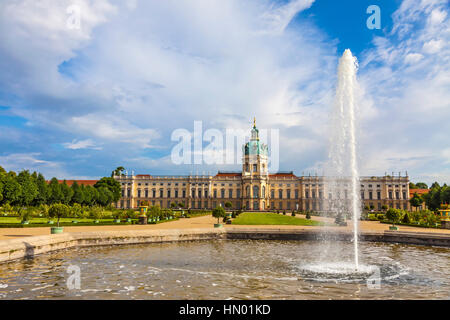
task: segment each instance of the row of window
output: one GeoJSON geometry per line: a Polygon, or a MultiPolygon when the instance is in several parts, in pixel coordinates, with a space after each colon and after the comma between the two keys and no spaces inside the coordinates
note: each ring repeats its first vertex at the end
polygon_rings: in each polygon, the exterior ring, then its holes
{"type": "MultiPolygon", "coordinates": [[[[234,198],[235,194],[237,198],[241,198],[241,193],[239,188],[233,192],[233,189],[229,189],[227,195],[225,189],[220,189],[220,198],[234,198]]],[[[157,198],[157,191],[154,189],[150,191],[146,189],[145,190],[137,189],[137,197],[139,198],[143,197],[148,198],[150,194],[152,198],[157,198]]],[[[208,190],[197,189],[191,189],[191,198],[208,198],[208,190]]],[[[186,190],[182,190],[180,195],[179,190],[175,189],[173,195],[170,189],[165,192],[168,199],[172,197],[176,198],[186,198],[186,190]]],[[[406,191],[401,192],[402,197],[400,197],[400,192],[388,191],[388,199],[407,199],[407,195],[406,191]]],[[[252,194],[250,194],[250,187],[247,185],[246,192],[246,198],[259,198],[259,187],[254,185],[252,194]]],[[[318,195],[314,189],[310,192],[305,190],[305,198],[316,198],[323,199],[323,192],[319,190],[318,195]]],[[[376,199],[373,192],[369,190],[368,195],[368,200],[381,200],[381,191],[376,191],[376,199]]],[[[125,191],[128,198],[131,197],[131,189],[122,189],[122,197],[125,197],[125,191]]],[[[279,189],[277,196],[278,199],[284,199],[283,190],[279,189]]],[[[291,194],[291,190],[286,190],[286,199],[292,199],[291,194]]],[[[299,199],[299,191],[294,189],[294,199],[299,199]]],[[[261,198],[265,198],[266,194],[265,186],[263,186],[261,196],[261,198]]],[[[159,197],[164,198],[164,189],[159,189],[159,197]]],[[[344,189],[343,199],[348,199],[348,191],[344,189]]],[[[218,195],[217,190],[213,190],[213,197],[217,199],[218,195]]],[[[271,198],[275,200],[275,190],[271,190],[271,198]]],[[[361,191],[361,199],[365,199],[366,192],[361,191]]],[[[336,199],[341,199],[341,193],[337,191],[336,199]]],[[[333,199],[332,193],[328,193],[328,199],[333,199]]]]}

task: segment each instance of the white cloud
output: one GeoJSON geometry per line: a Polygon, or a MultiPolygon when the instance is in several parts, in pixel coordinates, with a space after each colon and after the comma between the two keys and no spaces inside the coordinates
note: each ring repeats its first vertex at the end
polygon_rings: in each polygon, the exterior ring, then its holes
{"type": "Polygon", "coordinates": [[[75,150],[84,149],[90,149],[101,150],[102,148],[97,146],[91,139],[88,139],[84,140],[74,140],[71,142],[67,143],[63,143],[63,146],[67,149],[75,150]]]}
{"type": "Polygon", "coordinates": [[[410,53],[406,55],[405,59],[405,63],[409,64],[413,64],[418,62],[423,59],[423,55],[418,53],[410,53]]]}

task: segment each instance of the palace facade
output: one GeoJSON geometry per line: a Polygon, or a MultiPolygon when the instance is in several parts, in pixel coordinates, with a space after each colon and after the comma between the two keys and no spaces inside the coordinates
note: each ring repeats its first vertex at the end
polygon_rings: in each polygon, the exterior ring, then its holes
{"type": "MultiPolygon", "coordinates": [[[[214,176],[209,175],[169,176],[155,176],[146,174],[113,176],[122,186],[122,198],[115,204],[119,208],[137,208],[142,201],[147,201],[151,205],[157,205],[163,208],[170,208],[172,203],[178,204],[182,203],[184,208],[205,209],[212,209],[220,205],[224,207],[226,202],[230,202],[233,209],[253,210],[257,211],[274,210],[328,211],[332,201],[346,201],[348,197],[347,189],[341,194],[333,194],[327,187],[327,178],[322,176],[297,176],[292,172],[281,172],[273,174],[268,172],[268,147],[259,141],[259,132],[254,123],[251,133],[250,141],[243,146],[243,155],[242,170],[238,172],[219,172],[214,176]]],[[[409,179],[407,175],[403,176],[388,175],[376,177],[360,177],[361,204],[380,211],[383,205],[394,208],[410,210],[409,196],[409,179]]],[[[348,186],[344,181],[343,186],[348,186]]]]}

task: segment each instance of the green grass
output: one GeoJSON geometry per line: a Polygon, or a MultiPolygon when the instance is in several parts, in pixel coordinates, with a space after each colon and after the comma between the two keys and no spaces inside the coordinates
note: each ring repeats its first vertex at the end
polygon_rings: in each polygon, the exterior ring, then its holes
{"type": "Polygon", "coordinates": [[[324,223],[307,219],[289,216],[281,215],[280,214],[263,212],[262,213],[256,212],[247,212],[240,214],[237,218],[233,220],[232,224],[239,225],[298,225],[309,226],[324,225],[324,223]]]}

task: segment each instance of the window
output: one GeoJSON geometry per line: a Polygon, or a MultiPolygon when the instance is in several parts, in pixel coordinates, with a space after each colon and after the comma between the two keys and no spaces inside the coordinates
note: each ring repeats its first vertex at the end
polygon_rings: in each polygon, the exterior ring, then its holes
{"type": "Polygon", "coordinates": [[[274,199],[275,197],[274,193],[275,193],[273,189],[271,191],[271,198],[274,199]]]}
{"type": "Polygon", "coordinates": [[[241,194],[240,193],[241,190],[239,189],[237,189],[237,198],[241,198],[241,194]]]}
{"type": "Polygon", "coordinates": [[[192,189],[191,193],[192,191],[192,198],[195,198],[195,189],[192,189]]]}
{"type": "Polygon", "coordinates": [[[171,196],[171,190],[169,190],[171,189],[167,190],[167,197],[170,198],[171,196]]]}
{"type": "Polygon", "coordinates": [[[295,199],[298,199],[299,195],[299,194],[298,190],[295,190],[295,199]]]}
{"type": "Polygon", "coordinates": [[[312,198],[316,198],[316,193],[314,189],[312,192],[312,198]]]}
{"type": "Polygon", "coordinates": [[[138,198],[142,197],[141,196],[141,191],[142,190],[138,189],[138,198]]]}
{"type": "MultiPolygon", "coordinates": [[[[206,199],[208,196],[208,190],[205,190],[204,194],[206,199]]],[[[205,207],[206,207],[206,206],[205,205],[205,207]]]]}
{"type": "Polygon", "coordinates": [[[323,192],[321,191],[319,191],[319,198],[322,199],[323,197],[323,192]]]}
{"type": "Polygon", "coordinates": [[[373,199],[373,195],[372,191],[369,191],[369,199],[372,200],[373,199]]]}
{"type": "Polygon", "coordinates": [[[201,198],[202,196],[202,191],[200,188],[198,191],[198,198],[201,198]]]}
{"type": "Polygon", "coordinates": [[[365,194],[364,196],[364,191],[362,191],[361,194],[361,199],[365,199],[364,198],[365,194]]]}
{"type": "Polygon", "coordinates": [[[178,189],[175,189],[175,198],[178,198],[178,189]]]}
{"type": "Polygon", "coordinates": [[[287,192],[287,199],[290,199],[291,197],[291,190],[288,189],[287,192]]]}
{"type": "Polygon", "coordinates": [[[406,193],[404,190],[403,192],[402,196],[403,194],[403,199],[407,199],[406,194],[406,193]]]}
{"type": "Polygon", "coordinates": [[[377,191],[377,199],[380,200],[381,200],[381,192],[379,191],[377,191]]]}
{"type": "Polygon", "coordinates": [[[309,198],[309,191],[305,191],[305,198],[309,198]]]}
{"type": "Polygon", "coordinates": [[[182,193],[182,197],[185,198],[186,196],[186,190],[183,190],[182,193]]]}
{"type": "Polygon", "coordinates": [[[163,198],[163,189],[160,189],[160,198],[163,198]]]}
{"type": "Polygon", "coordinates": [[[281,199],[283,198],[282,191],[280,188],[278,198],[281,199]]]}
{"type": "Polygon", "coordinates": [[[156,191],[154,188],[152,191],[152,197],[155,198],[156,196],[156,191]]]}
{"type": "Polygon", "coordinates": [[[230,189],[229,190],[229,198],[233,198],[233,192],[232,191],[234,190],[230,189]]]}
{"type": "Polygon", "coordinates": [[[389,191],[389,199],[392,199],[393,197],[392,191],[389,191]]]}
{"type": "Polygon", "coordinates": [[[225,198],[225,189],[221,189],[221,198],[225,198]]]}
{"type": "Polygon", "coordinates": [[[253,172],[257,172],[257,164],[253,164],[253,172]]]}
{"type": "Polygon", "coordinates": [[[395,193],[395,198],[397,199],[401,198],[399,197],[399,193],[397,190],[395,193]]]}
{"type": "Polygon", "coordinates": [[[215,198],[217,198],[217,190],[215,190],[213,191],[214,197],[215,198]]]}
{"type": "Polygon", "coordinates": [[[253,189],[253,198],[259,198],[259,188],[258,186],[254,186],[253,189]]]}

